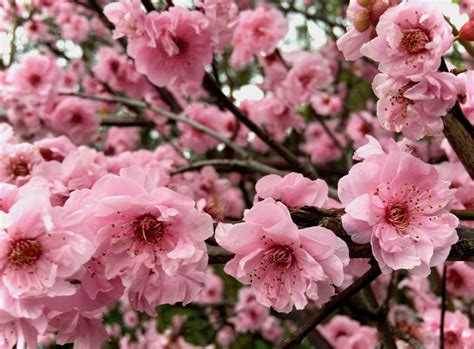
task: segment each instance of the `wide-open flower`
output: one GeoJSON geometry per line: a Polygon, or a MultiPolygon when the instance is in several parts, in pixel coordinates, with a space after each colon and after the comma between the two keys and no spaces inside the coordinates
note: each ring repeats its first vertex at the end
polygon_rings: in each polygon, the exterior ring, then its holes
{"type": "Polygon", "coordinates": [[[234,48],[231,59],[232,66],[239,68],[250,62],[254,54],[271,54],[275,49],[279,41],[285,36],[288,31],[288,23],[281,12],[268,5],[262,5],[253,10],[242,11],[239,16],[239,21],[235,29],[232,41],[234,48]]]}
{"type": "Polygon", "coordinates": [[[340,180],[338,186],[339,197],[346,209],[346,213],[342,218],[343,227],[356,243],[371,243],[373,253],[383,272],[401,269],[408,269],[414,274],[422,277],[430,274],[430,267],[440,265],[446,260],[451,247],[458,239],[455,229],[459,220],[449,212],[451,202],[454,192],[449,189],[449,182],[439,180],[436,168],[400,150],[395,143],[391,143],[389,151],[385,153],[375,139],[371,138],[370,143],[360,148],[357,153],[364,161],[353,166],[349,173],[340,180]]]}
{"type": "Polygon", "coordinates": [[[377,36],[361,48],[362,54],[380,63],[378,68],[381,72],[393,75],[402,76],[432,72],[437,70],[441,62],[441,58],[451,46],[453,42],[452,28],[445,20],[441,12],[430,5],[429,1],[419,0],[405,1],[398,5],[389,9],[381,16],[376,28],[377,36]]]}
{"type": "Polygon", "coordinates": [[[292,222],[289,210],[282,204],[271,199],[267,199],[256,204],[244,214],[244,223],[234,224],[220,224],[216,231],[216,239],[220,245],[236,255],[233,259],[226,264],[224,270],[244,284],[250,284],[255,293],[258,302],[266,306],[271,306],[281,312],[290,312],[294,304],[297,309],[303,309],[310,299],[323,302],[334,293],[332,285],[340,286],[344,280],[343,268],[348,262],[348,246],[332,232],[322,227],[312,227],[299,230],[297,226],[292,222]]]}
{"type": "Polygon", "coordinates": [[[120,170],[120,176],[106,175],[96,182],[91,191],[91,200],[95,201],[90,210],[93,216],[91,222],[97,231],[96,242],[103,254],[105,261],[105,276],[110,279],[120,275],[128,293],[130,301],[137,310],[144,310],[153,315],[155,305],[182,301],[187,304],[197,295],[203,286],[206,278],[207,255],[204,240],[213,234],[212,220],[210,216],[196,209],[194,200],[161,186],[159,173],[156,177],[152,168],[145,174],[140,167],[136,166],[120,170]]]}
{"type": "Polygon", "coordinates": [[[41,54],[37,52],[30,52],[23,57],[20,63],[15,64],[8,70],[6,78],[8,85],[7,95],[11,97],[34,103],[39,103],[48,101],[54,94],[57,90],[60,81],[61,71],[52,57],[41,54]]]}
{"type": "Polygon", "coordinates": [[[405,77],[393,77],[383,74],[378,74],[373,80],[373,89],[379,100],[377,104],[377,116],[382,127],[392,131],[401,132],[409,139],[415,140],[427,135],[434,135],[443,131],[443,123],[441,117],[456,103],[458,94],[462,93],[464,87],[462,81],[453,74],[442,72],[434,72],[428,74],[413,76],[409,79],[405,77]]]}
{"type": "Polygon", "coordinates": [[[212,62],[212,48],[210,44],[212,39],[212,32],[209,20],[201,13],[197,11],[190,11],[184,8],[175,6],[162,13],[154,12],[147,15],[145,22],[145,35],[130,40],[127,50],[128,54],[134,58],[137,71],[147,76],[150,81],[159,86],[166,86],[175,83],[179,84],[189,81],[196,81],[200,82],[204,75],[204,66],[212,62]]]}
{"type": "Polygon", "coordinates": [[[98,130],[100,123],[95,111],[95,105],[89,101],[73,97],[67,97],[62,100],[59,103],[52,112],[46,115],[46,119],[50,128],[58,133],[67,135],[74,143],[79,145],[89,142],[93,136],[98,130]]]}
{"type": "Polygon", "coordinates": [[[0,212],[0,259],[1,283],[5,286],[12,297],[19,298],[43,296],[69,295],[75,293],[75,288],[67,280],[87,262],[94,252],[92,244],[80,234],[63,229],[55,223],[50,214],[49,195],[46,181],[37,177],[32,179],[21,191],[21,196],[10,209],[8,213],[0,212]]]}

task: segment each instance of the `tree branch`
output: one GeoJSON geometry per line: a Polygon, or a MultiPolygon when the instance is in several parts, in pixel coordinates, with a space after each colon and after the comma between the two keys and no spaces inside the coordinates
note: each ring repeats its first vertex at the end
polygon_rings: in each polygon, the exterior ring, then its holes
{"type": "MultiPolygon", "coordinates": [[[[443,133],[448,140],[456,154],[466,169],[472,179],[474,179],[474,127],[465,116],[458,101],[451,110],[443,119],[444,126],[443,133]]],[[[439,70],[445,72],[449,72],[445,60],[443,59],[439,70]]]]}
{"type": "Polygon", "coordinates": [[[325,303],[321,309],[299,329],[280,343],[275,346],[276,349],[284,349],[300,343],[314,328],[329,316],[334,311],[347,299],[351,297],[367,286],[381,274],[381,272],[378,265],[374,265],[363,275],[352,284],[330,300],[329,302],[325,303]]]}
{"type": "Polygon", "coordinates": [[[197,161],[190,164],[186,166],[181,167],[171,172],[171,175],[179,174],[184,172],[197,170],[209,165],[222,169],[229,172],[236,171],[244,169],[250,169],[261,173],[268,174],[277,174],[281,175],[284,173],[274,168],[261,164],[257,166],[253,163],[244,160],[232,159],[209,159],[207,160],[197,161]]]}
{"type": "Polygon", "coordinates": [[[256,124],[241,111],[222,91],[214,79],[210,75],[206,73],[203,82],[203,86],[209,93],[217,98],[217,104],[223,108],[228,110],[242,123],[273,150],[290,164],[294,167],[294,169],[303,173],[309,177],[315,178],[317,175],[316,171],[310,166],[305,166],[301,164],[298,158],[282,145],[274,140],[267,132],[256,124]]]}
{"type": "MultiPolygon", "coordinates": [[[[300,227],[322,226],[334,232],[337,236],[345,241],[349,248],[350,258],[373,258],[371,244],[359,244],[352,242],[351,238],[344,229],[341,222],[341,217],[344,212],[343,209],[325,209],[313,207],[305,207],[300,209],[290,209],[293,221],[300,227]]],[[[474,229],[461,226],[456,228],[459,239],[459,241],[451,247],[451,250],[447,260],[450,261],[463,261],[474,262],[474,229]]],[[[215,254],[210,259],[210,263],[223,263],[228,261],[234,257],[223,249],[219,248],[218,250],[214,250],[215,254]],[[222,252],[223,257],[217,252],[222,252]]]]}

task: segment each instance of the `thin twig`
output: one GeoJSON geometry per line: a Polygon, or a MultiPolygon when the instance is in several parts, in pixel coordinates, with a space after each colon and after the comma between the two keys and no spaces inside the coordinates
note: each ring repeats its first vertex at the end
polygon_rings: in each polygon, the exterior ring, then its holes
{"type": "Polygon", "coordinates": [[[447,266],[448,265],[444,264],[441,282],[441,299],[440,330],[440,337],[439,335],[440,343],[440,349],[444,349],[445,345],[444,344],[444,325],[445,321],[446,303],[446,282],[447,266]]]}
{"type": "Polygon", "coordinates": [[[223,168],[228,171],[235,171],[239,169],[249,169],[266,174],[283,174],[282,172],[272,167],[261,164],[258,166],[251,162],[243,160],[231,159],[209,159],[207,160],[197,161],[190,164],[186,166],[180,167],[170,173],[173,175],[189,171],[193,171],[209,165],[216,167],[223,168]]]}
{"type": "Polygon", "coordinates": [[[255,123],[236,106],[222,91],[214,79],[210,75],[206,73],[203,82],[204,88],[212,95],[217,98],[217,103],[222,107],[228,110],[242,123],[273,150],[283,158],[297,170],[308,176],[313,178],[317,177],[316,170],[311,166],[309,164],[306,166],[300,163],[299,159],[281,144],[277,142],[263,129],[255,123]]]}
{"type": "Polygon", "coordinates": [[[276,349],[284,349],[300,343],[313,329],[330,315],[334,311],[347,299],[358,293],[359,291],[367,286],[381,274],[380,268],[376,265],[374,265],[363,275],[352,284],[325,304],[323,306],[319,311],[300,328],[287,338],[275,346],[276,349]]]}

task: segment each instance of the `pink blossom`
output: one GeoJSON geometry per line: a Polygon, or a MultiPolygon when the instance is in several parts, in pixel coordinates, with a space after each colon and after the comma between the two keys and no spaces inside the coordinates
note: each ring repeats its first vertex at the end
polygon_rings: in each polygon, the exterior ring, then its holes
{"type": "Polygon", "coordinates": [[[383,144],[390,137],[392,133],[383,129],[377,119],[370,113],[366,111],[356,112],[350,113],[347,123],[346,127],[347,133],[353,142],[354,147],[359,147],[368,142],[366,137],[368,134],[373,135],[383,144]]]}
{"type": "Polygon", "coordinates": [[[449,183],[439,179],[435,167],[401,151],[393,142],[386,153],[374,138],[370,144],[362,147],[375,150],[364,154],[364,161],[353,166],[347,175],[340,180],[338,186],[339,197],[346,209],[346,214],[341,218],[344,228],[356,243],[371,243],[373,253],[384,273],[400,269],[408,269],[415,275],[422,277],[429,275],[430,267],[440,265],[446,260],[451,247],[458,239],[455,228],[459,220],[449,212],[451,202],[454,192],[449,189],[449,183]]]}
{"type": "Polygon", "coordinates": [[[466,95],[461,106],[464,113],[467,118],[472,122],[474,122],[474,71],[469,71],[465,73],[467,74],[463,74],[463,79],[465,83],[466,95]]]}
{"type": "Polygon", "coordinates": [[[160,175],[151,169],[145,174],[140,167],[136,166],[120,170],[120,176],[106,175],[96,182],[91,191],[91,200],[95,202],[90,209],[92,215],[93,225],[97,227],[96,243],[103,251],[106,262],[105,275],[109,279],[119,275],[125,286],[130,301],[136,310],[143,311],[154,314],[156,305],[167,303],[172,304],[179,301],[187,304],[196,297],[204,284],[207,256],[204,240],[213,234],[212,221],[209,215],[196,210],[194,201],[167,188],[158,186],[154,175],[160,175]]]}
{"type": "Polygon", "coordinates": [[[409,289],[407,293],[413,301],[416,311],[422,313],[428,310],[440,307],[439,306],[439,300],[436,296],[432,291],[428,279],[423,277],[418,277],[412,275],[402,280],[398,286],[401,289],[405,287],[409,289]]]}
{"type": "MultiPolygon", "coordinates": [[[[225,112],[214,106],[209,106],[199,103],[192,103],[187,107],[183,113],[189,118],[225,136],[231,137],[234,125],[234,119],[230,112],[225,112]]],[[[182,133],[181,139],[183,146],[191,149],[199,154],[204,154],[206,151],[215,147],[219,144],[219,141],[207,134],[202,132],[187,124],[181,123],[177,125],[182,133]]]]}
{"type": "Polygon", "coordinates": [[[170,186],[181,193],[194,198],[198,202],[198,206],[213,217],[214,221],[222,221],[227,217],[240,218],[244,207],[242,193],[239,189],[234,187],[228,179],[220,177],[216,170],[211,166],[206,166],[201,169],[200,173],[192,172],[185,173],[180,176],[174,176],[172,184],[170,186]]]}
{"type": "Polygon", "coordinates": [[[348,246],[332,232],[322,227],[313,227],[299,230],[297,226],[292,222],[288,209],[281,203],[267,199],[256,204],[244,214],[244,222],[233,225],[220,223],[216,232],[216,239],[221,246],[235,254],[234,258],[226,264],[224,270],[244,284],[250,284],[255,293],[258,302],[268,307],[272,306],[279,312],[290,312],[294,304],[298,310],[304,308],[310,299],[324,302],[333,292],[332,284],[339,286],[343,283],[343,268],[348,262],[348,246]]]}
{"type": "Polygon", "coordinates": [[[206,285],[197,298],[195,302],[207,304],[215,304],[222,301],[222,297],[224,289],[224,283],[222,279],[213,272],[212,268],[208,268],[206,279],[206,285]]]}
{"type": "Polygon", "coordinates": [[[332,69],[330,61],[317,52],[310,53],[303,51],[298,54],[294,62],[285,79],[281,84],[281,88],[278,92],[279,96],[287,101],[292,105],[297,105],[308,102],[313,94],[318,90],[329,86],[333,79],[332,69]]]}
{"type": "Polygon", "coordinates": [[[59,21],[60,26],[63,39],[71,40],[76,43],[80,43],[84,41],[88,38],[89,32],[89,22],[85,16],[76,14],[71,14],[73,15],[68,16],[64,22],[59,21]]]}
{"type": "Polygon", "coordinates": [[[433,135],[442,131],[443,127],[441,116],[445,115],[447,110],[453,106],[457,100],[457,95],[461,93],[463,89],[462,81],[452,74],[441,72],[436,72],[412,77],[408,79],[404,77],[395,78],[382,74],[376,76],[373,83],[373,89],[379,100],[377,104],[377,115],[382,126],[389,130],[403,133],[408,139],[419,139],[427,135],[433,135]]]}
{"type": "Polygon", "coordinates": [[[107,137],[105,144],[105,147],[107,154],[117,154],[129,150],[133,150],[138,145],[140,138],[140,129],[136,127],[112,127],[108,130],[107,137]]]}
{"type": "Polygon", "coordinates": [[[261,327],[261,331],[262,337],[271,342],[276,342],[280,340],[283,336],[284,334],[284,330],[279,319],[273,316],[269,316],[263,323],[261,327]]]}
{"type": "Polygon", "coordinates": [[[44,138],[35,142],[34,144],[37,148],[42,157],[46,161],[50,161],[54,160],[62,162],[66,156],[77,148],[67,137],[63,136],[52,138],[44,138]]]}
{"type": "Polygon", "coordinates": [[[14,184],[20,186],[28,182],[31,177],[34,168],[43,161],[36,148],[32,145],[28,143],[12,144],[7,143],[5,144],[0,144],[0,181],[14,184]]]}
{"type": "Polygon", "coordinates": [[[130,38],[135,38],[143,35],[144,31],[145,12],[141,8],[141,4],[139,0],[120,0],[117,2],[108,3],[104,8],[104,14],[110,22],[114,23],[115,29],[113,35],[113,39],[118,39],[127,35],[130,38]]]}
{"type": "Polygon", "coordinates": [[[242,101],[241,105],[246,111],[250,118],[260,125],[264,126],[267,131],[278,141],[282,142],[287,137],[289,128],[300,130],[304,127],[304,120],[297,113],[294,107],[275,97],[267,96],[260,100],[256,101],[246,100],[242,101]]]}
{"type": "Polygon", "coordinates": [[[52,57],[41,54],[34,51],[23,56],[21,61],[12,66],[7,72],[6,81],[8,85],[8,93],[11,97],[28,101],[32,103],[39,103],[47,101],[53,97],[56,92],[61,72],[55,61],[52,57]]]}
{"type": "Polygon", "coordinates": [[[474,268],[469,266],[463,262],[454,262],[448,266],[447,270],[446,279],[446,288],[450,295],[463,298],[467,300],[472,300],[474,297],[474,268]]]}
{"type": "Polygon", "coordinates": [[[136,71],[134,65],[126,58],[128,57],[118,54],[114,49],[107,47],[101,47],[98,52],[97,55],[98,64],[92,69],[96,77],[101,80],[108,83],[114,90],[121,91],[125,91],[132,98],[142,98],[149,89],[149,85],[143,76],[136,71]]]}
{"type": "Polygon", "coordinates": [[[354,61],[362,57],[360,50],[363,45],[368,42],[374,35],[374,29],[378,22],[380,17],[387,9],[392,4],[399,1],[387,0],[382,0],[362,2],[358,0],[350,0],[347,10],[346,16],[350,23],[347,31],[343,36],[338,39],[337,44],[338,49],[342,52],[346,60],[354,61]]]}
{"type": "Polygon", "coordinates": [[[402,76],[427,73],[437,71],[440,65],[441,58],[451,46],[453,42],[452,28],[445,20],[442,13],[428,2],[421,0],[411,0],[389,9],[381,16],[376,28],[377,37],[361,47],[361,53],[366,56],[380,63],[379,68],[380,72],[396,76],[402,76]]]}
{"type": "Polygon", "coordinates": [[[340,113],[342,109],[342,101],[340,97],[336,95],[332,95],[324,92],[320,92],[315,94],[311,99],[311,104],[317,113],[324,116],[332,116],[336,115],[340,113]]]}
{"type": "Polygon", "coordinates": [[[293,208],[298,208],[304,206],[309,206],[324,207],[328,199],[328,184],[322,179],[311,180],[298,173],[291,172],[283,177],[276,175],[268,175],[261,178],[256,184],[256,197],[264,199],[268,198],[272,198],[280,201],[287,206],[293,208]]]}
{"type": "Polygon", "coordinates": [[[137,71],[147,76],[150,81],[159,86],[164,86],[176,83],[180,84],[186,81],[201,81],[204,75],[204,67],[212,62],[212,49],[209,44],[212,38],[212,32],[209,21],[202,13],[195,11],[190,11],[184,8],[175,6],[163,13],[153,12],[148,14],[145,21],[145,35],[130,40],[127,50],[128,54],[134,58],[137,71]]]}
{"type": "Polygon", "coordinates": [[[221,329],[220,329],[216,336],[216,342],[220,345],[225,347],[228,346],[234,341],[235,337],[235,333],[234,329],[230,326],[225,326],[221,329]]]}
{"type": "Polygon", "coordinates": [[[240,288],[238,295],[238,301],[235,307],[236,315],[230,319],[230,322],[234,324],[235,329],[237,333],[255,332],[259,330],[262,324],[270,315],[269,309],[264,306],[257,301],[257,296],[255,292],[252,288],[240,288]]]}
{"type": "MultiPolygon", "coordinates": [[[[317,164],[322,164],[339,159],[342,155],[330,136],[325,131],[321,124],[318,122],[314,122],[306,125],[305,134],[306,143],[301,146],[304,151],[310,155],[311,161],[317,164]]],[[[326,124],[343,146],[347,141],[344,137],[335,130],[338,121],[334,119],[332,120],[326,121],[326,124]]]]}
{"type": "Polygon", "coordinates": [[[245,10],[240,13],[238,23],[233,35],[232,42],[234,48],[231,59],[231,64],[236,68],[241,68],[252,60],[252,55],[257,54],[267,55],[272,53],[275,49],[279,41],[285,36],[288,31],[288,22],[281,12],[268,5],[262,5],[253,10],[245,10]]]}
{"type": "Polygon", "coordinates": [[[59,133],[65,134],[76,144],[83,144],[89,142],[93,136],[98,130],[99,124],[99,120],[96,114],[94,105],[89,101],[73,97],[66,97],[60,101],[51,114],[47,114],[46,119],[50,128],[59,133]]]}
{"type": "Polygon", "coordinates": [[[1,218],[1,230],[0,269],[2,273],[2,282],[12,297],[50,296],[74,294],[75,288],[67,280],[90,258],[94,251],[92,244],[79,234],[62,229],[60,223],[56,222],[50,212],[49,197],[45,180],[38,178],[33,178],[22,192],[23,196],[11,207],[8,213],[0,212],[1,218]]]}
{"type": "Polygon", "coordinates": [[[343,315],[335,315],[328,324],[319,327],[321,332],[326,338],[335,348],[346,349],[355,349],[360,348],[375,349],[379,341],[377,330],[368,326],[363,326],[359,323],[343,315]]]}
{"type": "Polygon", "coordinates": [[[59,313],[53,312],[49,314],[50,318],[49,323],[52,328],[60,331],[56,339],[56,343],[59,344],[74,343],[74,347],[80,349],[101,349],[101,341],[107,339],[108,336],[102,323],[102,315],[100,311],[90,312],[81,312],[77,310],[75,310],[65,313],[59,313]]]}
{"type": "Polygon", "coordinates": [[[33,19],[27,22],[24,26],[25,31],[25,35],[31,40],[37,40],[44,39],[48,37],[49,29],[47,25],[38,18],[33,17],[33,19]]]}
{"type": "MultiPolygon", "coordinates": [[[[469,325],[469,319],[461,312],[458,310],[454,312],[446,311],[445,315],[444,332],[444,347],[447,349],[467,349],[472,348],[474,334],[469,325]]],[[[423,322],[421,329],[421,334],[423,339],[423,343],[427,349],[436,349],[440,347],[439,341],[440,321],[440,310],[436,309],[432,309],[423,314],[423,322]]]]}
{"type": "Polygon", "coordinates": [[[213,41],[216,51],[221,52],[230,44],[237,21],[238,9],[235,3],[231,0],[194,0],[195,4],[203,9],[206,16],[210,21],[213,27],[214,38],[213,41]]]}

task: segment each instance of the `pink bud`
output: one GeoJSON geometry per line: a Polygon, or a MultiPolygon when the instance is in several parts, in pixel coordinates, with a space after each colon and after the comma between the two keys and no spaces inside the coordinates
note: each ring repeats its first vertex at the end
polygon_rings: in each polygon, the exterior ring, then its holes
{"type": "Polygon", "coordinates": [[[459,33],[459,38],[466,41],[474,41],[474,19],[471,19],[471,20],[464,24],[459,33]]]}
{"type": "Polygon", "coordinates": [[[369,12],[364,10],[359,12],[355,15],[354,22],[354,26],[357,31],[362,32],[363,32],[369,28],[371,23],[370,24],[369,12]]]}

